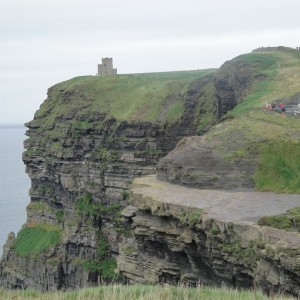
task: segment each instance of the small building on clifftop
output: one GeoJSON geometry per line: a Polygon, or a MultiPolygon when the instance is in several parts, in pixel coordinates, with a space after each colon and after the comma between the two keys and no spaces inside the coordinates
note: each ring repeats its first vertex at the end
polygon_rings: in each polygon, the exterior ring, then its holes
{"type": "Polygon", "coordinates": [[[117,68],[113,68],[113,59],[111,58],[105,57],[107,58],[102,58],[102,64],[98,64],[98,76],[103,76],[116,75],[117,73],[117,68]]]}

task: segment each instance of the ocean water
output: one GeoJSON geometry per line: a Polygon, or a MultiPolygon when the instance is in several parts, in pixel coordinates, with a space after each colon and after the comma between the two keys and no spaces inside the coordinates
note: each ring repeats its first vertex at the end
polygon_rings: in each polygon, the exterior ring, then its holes
{"type": "Polygon", "coordinates": [[[19,126],[7,125],[0,125],[0,204],[0,255],[2,255],[3,246],[6,242],[7,236],[11,231],[17,233],[26,220],[26,207],[29,203],[29,198],[28,194],[30,186],[30,180],[28,176],[25,172],[25,166],[22,160],[23,142],[26,137],[25,134],[26,128],[20,125],[19,126]]]}

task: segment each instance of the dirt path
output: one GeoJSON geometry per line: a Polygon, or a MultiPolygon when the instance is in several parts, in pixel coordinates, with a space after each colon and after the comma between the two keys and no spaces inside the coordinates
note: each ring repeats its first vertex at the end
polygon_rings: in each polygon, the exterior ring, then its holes
{"type": "Polygon", "coordinates": [[[241,190],[231,190],[227,191],[221,190],[202,190],[184,187],[157,180],[155,175],[151,175],[145,177],[134,179],[133,193],[141,194],[145,197],[149,197],[159,202],[175,204],[198,208],[202,209],[212,217],[227,222],[231,222],[247,224],[257,223],[260,218],[265,215],[269,216],[281,214],[294,207],[300,207],[300,194],[279,194],[268,192],[258,192],[249,189],[241,190]]]}

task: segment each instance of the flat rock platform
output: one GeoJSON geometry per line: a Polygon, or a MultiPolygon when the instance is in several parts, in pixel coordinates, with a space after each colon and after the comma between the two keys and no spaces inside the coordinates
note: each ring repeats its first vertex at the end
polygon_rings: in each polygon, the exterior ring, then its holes
{"type": "Polygon", "coordinates": [[[132,190],[133,197],[133,201],[143,198],[148,198],[153,201],[165,204],[201,209],[211,217],[226,222],[232,222],[242,224],[257,224],[257,221],[263,216],[269,216],[283,214],[288,210],[300,206],[300,194],[278,194],[270,192],[258,192],[252,189],[226,190],[201,190],[168,183],[163,181],[157,180],[155,175],[148,176],[135,179],[132,190]]]}

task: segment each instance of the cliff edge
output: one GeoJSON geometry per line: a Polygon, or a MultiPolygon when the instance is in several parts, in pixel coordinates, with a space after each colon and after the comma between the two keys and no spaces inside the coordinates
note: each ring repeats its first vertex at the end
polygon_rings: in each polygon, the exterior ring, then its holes
{"type": "Polygon", "coordinates": [[[168,183],[157,180],[154,175],[135,179],[128,207],[122,213],[128,226],[132,231],[132,235],[120,243],[120,254],[118,258],[118,270],[132,282],[149,283],[155,284],[159,283],[182,284],[194,286],[199,284],[220,286],[250,288],[255,287],[267,293],[275,293],[284,292],[299,296],[300,260],[300,234],[258,225],[257,221],[263,216],[270,216],[279,215],[299,205],[299,194],[277,194],[268,192],[256,192],[251,189],[241,191],[231,190],[227,191],[205,190],[194,189],[168,183]]]}

